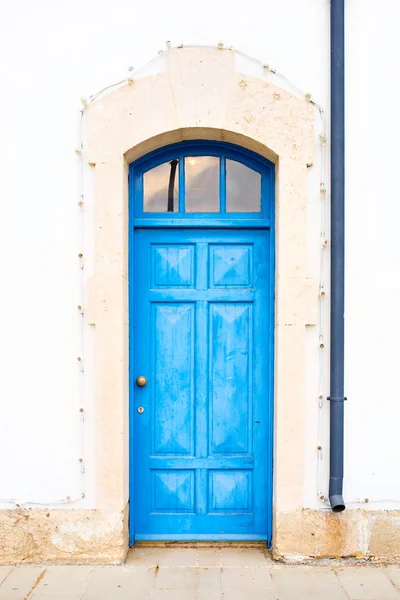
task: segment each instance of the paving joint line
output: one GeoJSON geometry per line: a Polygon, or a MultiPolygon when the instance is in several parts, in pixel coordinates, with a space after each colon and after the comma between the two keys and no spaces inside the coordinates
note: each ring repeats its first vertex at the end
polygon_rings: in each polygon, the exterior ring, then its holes
{"type": "Polygon", "coordinates": [[[337,580],[339,585],[343,592],[345,596],[348,600],[352,600],[351,599],[349,595],[344,588],[340,580],[337,570],[340,567],[331,566],[330,569],[333,573],[335,576],[337,580]]]}
{"type": "Polygon", "coordinates": [[[155,591],[156,582],[158,574],[160,569],[160,565],[157,563],[158,564],[154,567],[148,567],[148,571],[150,569],[155,569],[154,579],[153,584],[151,589],[150,598],[151,599],[154,597],[155,591]]]}
{"type": "Polygon", "coordinates": [[[388,573],[387,574],[383,568],[382,571],[384,574],[388,579],[395,589],[396,591],[400,591],[400,586],[399,588],[393,580],[388,573]]]}
{"type": "Polygon", "coordinates": [[[11,567],[11,570],[9,572],[3,579],[0,583],[0,587],[2,585],[11,574],[14,570],[14,567],[11,567]]]}
{"type": "Polygon", "coordinates": [[[90,571],[86,581],[83,587],[83,589],[80,595],[78,600],[82,600],[83,597],[85,593],[90,580],[95,569],[93,567],[91,571],[90,571]]]}
{"type": "Polygon", "coordinates": [[[37,586],[44,576],[47,570],[45,567],[44,569],[39,575],[36,579],[34,583],[28,593],[24,598],[24,600],[28,600],[29,596],[30,597],[34,590],[37,586]]]}

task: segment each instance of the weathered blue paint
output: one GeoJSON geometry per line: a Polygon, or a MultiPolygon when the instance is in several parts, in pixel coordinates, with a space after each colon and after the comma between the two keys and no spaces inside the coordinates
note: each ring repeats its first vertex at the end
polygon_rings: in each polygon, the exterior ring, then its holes
{"type": "MultiPolygon", "coordinates": [[[[133,165],[131,169],[130,289],[131,339],[130,361],[131,421],[130,541],[139,540],[265,540],[270,544],[272,524],[273,370],[273,286],[274,276],[273,235],[273,171],[270,164],[257,156],[257,166],[262,175],[262,213],[191,215],[143,213],[140,181],[143,171],[176,156],[176,147],[159,151],[133,165]],[[134,384],[138,375],[146,375],[149,384],[141,389],[134,384]],[[139,405],[145,409],[142,415],[136,411],[139,405]]],[[[253,164],[254,156],[229,146],[199,143],[198,147],[192,144],[179,144],[180,156],[221,154],[253,164]]]]}
{"type": "Polygon", "coordinates": [[[244,231],[198,230],[194,231],[141,229],[135,233],[136,266],[135,285],[137,291],[135,322],[136,349],[135,374],[148,377],[148,385],[135,391],[135,407],[142,406],[145,413],[135,412],[135,507],[136,540],[161,535],[173,537],[178,533],[194,539],[200,534],[221,535],[230,540],[237,535],[257,535],[267,540],[268,506],[267,500],[270,469],[265,455],[271,430],[268,420],[269,379],[268,374],[269,356],[264,344],[269,331],[269,233],[264,231],[244,231]]]}
{"type": "Polygon", "coordinates": [[[216,214],[214,218],[189,218],[181,219],[180,215],[175,218],[160,218],[156,217],[140,218],[133,219],[132,224],[135,229],[142,228],[162,228],[169,227],[185,229],[190,228],[218,228],[241,229],[245,226],[248,229],[271,229],[271,219],[257,219],[247,218],[245,222],[240,218],[233,218],[225,215],[223,219],[221,215],[216,214]]]}

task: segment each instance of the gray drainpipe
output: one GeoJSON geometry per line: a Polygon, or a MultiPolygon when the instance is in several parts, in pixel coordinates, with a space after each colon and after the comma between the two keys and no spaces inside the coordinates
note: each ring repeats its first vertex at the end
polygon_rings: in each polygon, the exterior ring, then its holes
{"type": "Polygon", "coordinates": [[[343,496],[344,430],[344,352],[344,291],[345,253],[344,228],[345,214],[345,130],[344,125],[345,115],[344,70],[344,0],[331,0],[331,150],[331,334],[330,357],[330,419],[330,464],[329,499],[332,512],[342,512],[345,508],[343,496]]]}

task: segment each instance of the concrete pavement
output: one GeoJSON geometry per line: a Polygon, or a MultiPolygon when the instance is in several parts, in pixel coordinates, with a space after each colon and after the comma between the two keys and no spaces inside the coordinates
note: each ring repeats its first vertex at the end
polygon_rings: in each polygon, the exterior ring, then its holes
{"type": "Polygon", "coordinates": [[[207,600],[400,600],[400,566],[353,565],[337,562],[329,562],[325,567],[319,564],[305,565],[289,565],[273,562],[262,548],[157,548],[139,547],[130,553],[125,566],[34,566],[0,567],[0,600],[207,600]]]}

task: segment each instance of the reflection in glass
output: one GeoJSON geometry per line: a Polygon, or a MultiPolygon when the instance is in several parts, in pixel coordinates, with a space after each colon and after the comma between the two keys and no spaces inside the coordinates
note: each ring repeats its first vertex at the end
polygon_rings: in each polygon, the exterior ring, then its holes
{"type": "Polygon", "coordinates": [[[226,163],[226,212],[261,212],[261,174],[249,168],[243,164],[227,158],[226,163]]]}
{"type": "Polygon", "coordinates": [[[201,157],[185,157],[185,212],[193,213],[194,212],[219,212],[220,208],[219,193],[219,157],[214,157],[203,156],[201,157]]]}
{"type": "Polygon", "coordinates": [[[143,177],[144,195],[144,212],[178,212],[178,158],[169,162],[164,163],[144,173],[143,177]]]}

